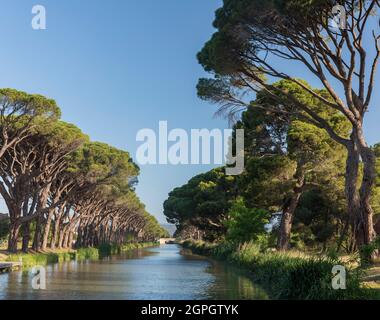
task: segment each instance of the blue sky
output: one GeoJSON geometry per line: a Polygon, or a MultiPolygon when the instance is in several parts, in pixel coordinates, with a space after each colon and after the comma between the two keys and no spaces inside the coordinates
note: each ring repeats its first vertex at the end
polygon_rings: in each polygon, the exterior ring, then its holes
{"type": "MultiPolygon", "coordinates": [[[[182,128],[189,130],[193,128],[229,128],[225,120],[212,118],[215,108],[197,98],[195,88],[198,78],[205,75],[197,62],[196,54],[213,32],[212,23],[214,12],[221,4],[221,0],[101,0],[18,0],[3,0],[0,15],[1,44],[0,57],[1,68],[0,87],[10,87],[33,93],[39,93],[55,99],[62,109],[63,119],[77,125],[94,140],[105,142],[129,151],[133,157],[139,144],[135,139],[137,131],[143,128],[157,129],[159,120],[168,120],[169,129],[182,128]],[[47,12],[47,30],[37,31],[31,28],[31,8],[37,4],[45,5],[47,12]]],[[[165,221],[162,211],[162,203],[173,188],[186,183],[193,175],[209,170],[210,166],[190,166],[142,166],[137,191],[148,211],[158,217],[161,222],[165,221]]],[[[379,112],[378,108],[368,117],[367,126],[368,139],[371,144],[380,140],[378,126],[379,112]]],[[[375,100],[380,100],[378,91],[375,100]]]]}
{"type": "MultiPolygon", "coordinates": [[[[64,120],[76,124],[94,140],[105,142],[129,151],[133,157],[139,144],[135,140],[137,131],[143,128],[158,129],[159,120],[168,120],[169,129],[182,128],[189,130],[193,128],[229,128],[225,120],[213,118],[214,108],[197,98],[195,88],[198,78],[204,74],[196,59],[196,54],[213,32],[211,24],[215,11],[220,5],[220,0],[167,0],[163,1],[149,0],[113,0],[109,1],[87,0],[10,1],[3,1],[0,15],[1,45],[0,56],[1,66],[0,87],[10,87],[33,93],[39,93],[56,99],[62,110],[64,120]],[[45,5],[47,13],[47,30],[36,31],[31,28],[32,7],[37,4],[45,5]]],[[[161,222],[166,220],[162,214],[162,205],[168,194],[174,187],[184,184],[195,174],[207,171],[211,166],[142,166],[137,191],[149,212],[158,217],[161,222]]]]}

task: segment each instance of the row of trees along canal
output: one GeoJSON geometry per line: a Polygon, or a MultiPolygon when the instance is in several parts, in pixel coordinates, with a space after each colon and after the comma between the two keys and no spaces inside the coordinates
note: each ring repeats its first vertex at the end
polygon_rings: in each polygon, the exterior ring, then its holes
{"type": "Polygon", "coordinates": [[[240,177],[226,177],[223,170],[217,169],[194,178],[186,185],[173,191],[165,204],[165,210],[168,220],[177,224],[185,237],[197,234],[212,240],[232,233],[241,240],[250,240],[266,218],[265,212],[281,211],[281,224],[277,233],[277,249],[286,250],[296,242],[306,244],[338,244],[338,249],[345,248],[352,251],[371,243],[376,237],[373,215],[379,212],[378,178],[379,172],[376,162],[380,146],[370,147],[365,140],[363,124],[366,113],[370,110],[376,81],[376,69],[380,55],[380,37],[378,20],[379,0],[321,1],[286,0],[282,1],[236,0],[224,0],[223,6],[217,10],[214,26],[217,30],[198,55],[199,62],[213,77],[199,80],[198,93],[201,98],[219,105],[218,113],[238,121],[242,110],[242,118],[235,124],[235,128],[245,128],[245,143],[246,170],[240,177]],[[346,13],[345,26],[340,29],[332,27],[329,19],[335,5],[340,5],[340,11],[346,13]],[[320,84],[320,88],[315,88],[297,77],[297,70],[320,84]]]}
{"type": "Polygon", "coordinates": [[[129,153],[100,142],[93,142],[75,126],[60,120],[60,110],[55,101],[39,95],[33,95],[11,89],[1,89],[0,94],[0,139],[1,143],[0,154],[0,192],[9,211],[9,232],[8,251],[16,252],[18,248],[18,240],[22,238],[22,251],[27,252],[30,246],[36,251],[59,248],[71,248],[74,242],[76,247],[96,246],[102,243],[111,243],[122,244],[132,237],[141,241],[152,241],[165,234],[154,217],[147,213],[133,190],[140,170],[132,160],[129,153]]]}

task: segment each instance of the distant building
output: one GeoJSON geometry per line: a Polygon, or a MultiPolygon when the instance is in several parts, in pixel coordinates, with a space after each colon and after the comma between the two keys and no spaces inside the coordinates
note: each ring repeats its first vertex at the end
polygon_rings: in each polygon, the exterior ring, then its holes
{"type": "Polygon", "coordinates": [[[9,218],[8,214],[4,214],[0,213],[0,221],[3,220],[4,220],[9,218]]]}

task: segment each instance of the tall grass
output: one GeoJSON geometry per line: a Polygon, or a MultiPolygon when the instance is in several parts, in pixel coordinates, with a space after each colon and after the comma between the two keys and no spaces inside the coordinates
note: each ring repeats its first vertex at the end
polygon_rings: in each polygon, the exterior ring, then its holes
{"type": "Polygon", "coordinates": [[[190,249],[194,252],[199,254],[210,255],[216,258],[223,259],[248,269],[252,274],[253,280],[266,288],[271,297],[275,299],[292,299],[297,300],[301,299],[320,300],[355,299],[371,299],[376,298],[375,294],[372,290],[362,287],[361,282],[362,273],[360,269],[353,269],[347,268],[347,290],[334,290],[331,285],[332,275],[332,268],[336,265],[343,265],[343,263],[337,259],[312,257],[306,256],[295,256],[286,253],[272,252],[263,252],[260,247],[252,243],[248,243],[241,246],[237,246],[228,243],[224,243],[217,245],[211,245],[206,243],[196,242],[183,242],[183,246],[190,249]]]}
{"type": "Polygon", "coordinates": [[[24,254],[13,254],[8,256],[7,261],[18,262],[22,262],[22,267],[29,267],[37,265],[44,265],[62,262],[69,261],[75,259],[75,252],[62,252],[58,253],[46,253],[24,254]]]}
{"type": "Polygon", "coordinates": [[[100,255],[100,251],[98,248],[93,248],[91,247],[87,248],[81,248],[75,251],[75,259],[79,261],[88,260],[95,260],[99,259],[100,255]]]}

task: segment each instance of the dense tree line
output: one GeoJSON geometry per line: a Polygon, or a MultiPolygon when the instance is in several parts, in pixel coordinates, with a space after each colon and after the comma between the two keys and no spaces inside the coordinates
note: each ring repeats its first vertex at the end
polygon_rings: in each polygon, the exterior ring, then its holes
{"type": "MultiPolygon", "coordinates": [[[[264,224],[269,222],[272,213],[282,212],[282,219],[277,232],[277,249],[284,250],[290,247],[292,227],[294,223],[299,243],[325,246],[330,241],[338,241],[346,225],[347,217],[344,213],[346,206],[344,199],[344,160],[346,156],[345,150],[331,139],[326,132],[306,122],[285,114],[281,118],[259,106],[265,105],[275,107],[277,102],[263,90],[257,94],[257,99],[253,101],[235,125],[234,129],[244,129],[245,139],[245,158],[246,168],[241,176],[226,176],[224,168],[219,168],[193,178],[185,185],[172,191],[164,205],[164,211],[169,221],[178,225],[179,234],[185,238],[190,237],[214,241],[233,234],[246,233],[248,241],[258,229],[264,232],[264,224]],[[240,226],[244,231],[238,229],[233,222],[243,218],[240,226]],[[261,221],[262,228],[254,228],[257,218],[261,221]],[[263,216],[263,209],[267,214],[263,216]]],[[[336,112],[332,112],[328,117],[333,126],[344,135],[348,135],[349,125],[345,119],[336,112]]],[[[290,90],[298,91],[299,98],[311,99],[311,96],[301,91],[289,81],[280,81],[276,86],[286,87],[290,90]]],[[[324,112],[323,107],[317,105],[314,112],[324,112]]],[[[293,233],[293,243],[297,240],[293,233]]]]}
{"type": "MultiPolygon", "coordinates": [[[[219,105],[218,114],[225,114],[233,121],[239,120],[241,112],[245,111],[237,125],[246,129],[246,169],[242,177],[237,178],[236,187],[248,208],[263,208],[271,212],[278,211],[282,213],[277,242],[277,249],[284,250],[289,248],[293,227],[308,242],[312,238],[325,244],[332,239],[341,247],[354,250],[371,243],[376,237],[374,218],[377,208],[378,181],[377,147],[370,147],[366,141],[363,125],[365,116],[373,103],[373,93],[376,86],[376,71],[380,54],[380,37],[377,16],[380,6],[377,0],[343,1],[302,1],[224,0],[221,8],[217,10],[214,26],[217,30],[198,55],[199,62],[213,77],[201,79],[198,84],[198,93],[201,98],[219,105]],[[344,27],[338,28],[331,25],[333,9],[337,4],[345,14],[344,27]],[[320,88],[313,87],[289,71],[290,67],[307,73],[320,84],[320,88]],[[250,98],[256,95],[255,102],[250,98]],[[321,211],[315,209],[320,206],[321,211]]],[[[181,225],[194,223],[173,206],[173,199],[180,193],[181,188],[172,192],[165,207],[169,219],[181,225]]]]}
{"type": "MultiPolygon", "coordinates": [[[[247,110],[243,112],[241,120],[236,123],[235,128],[244,129],[245,135],[245,156],[246,168],[241,176],[226,176],[224,167],[218,168],[192,178],[187,184],[172,191],[164,205],[164,212],[169,222],[178,226],[177,236],[186,239],[190,238],[210,241],[242,239],[250,241],[260,234],[266,234],[264,227],[275,214],[281,213],[281,222],[269,237],[274,247],[283,250],[293,247],[310,247],[325,250],[331,247],[351,252],[355,249],[353,236],[349,231],[349,217],[344,192],[344,167],[347,154],[344,148],[337,144],[322,130],[302,121],[276,117],[261,108],[253,101],[247,110]]],[[[345,119],[333,113],[330,118],[343,134],[348,132],[349,127],[345,119]]],[[[378,187],[375,187],[372,204],[376,213],[380,213],[379,206],[378,187]]],[[[258,98],[262,102],[269,97],[262,91],[258,98]]],[[[379,157],[378,145],[373,148],[379,157]]]]}
{"type": "Polygon", "coordinates": [[[141,240],[155,240],[165,233],[154,218],[146,212],[144,206],[135,194],[134,189],[140,169],[132,160],[129,153],[100,142],[93,142],[75,126],[60,120],[60,110],[54,101],[39,95],[33,95],[11,89],[1,89],[0,94],[0,193],[8,209],[9,217],[9,228],[8,251],[15,253],[18,249],[18,242],[22,237],[22,251],[26,252],[31,248],[36,251],[48,249],[95,246],[105,243],[123,244],[129,236],[141,240]]]}

